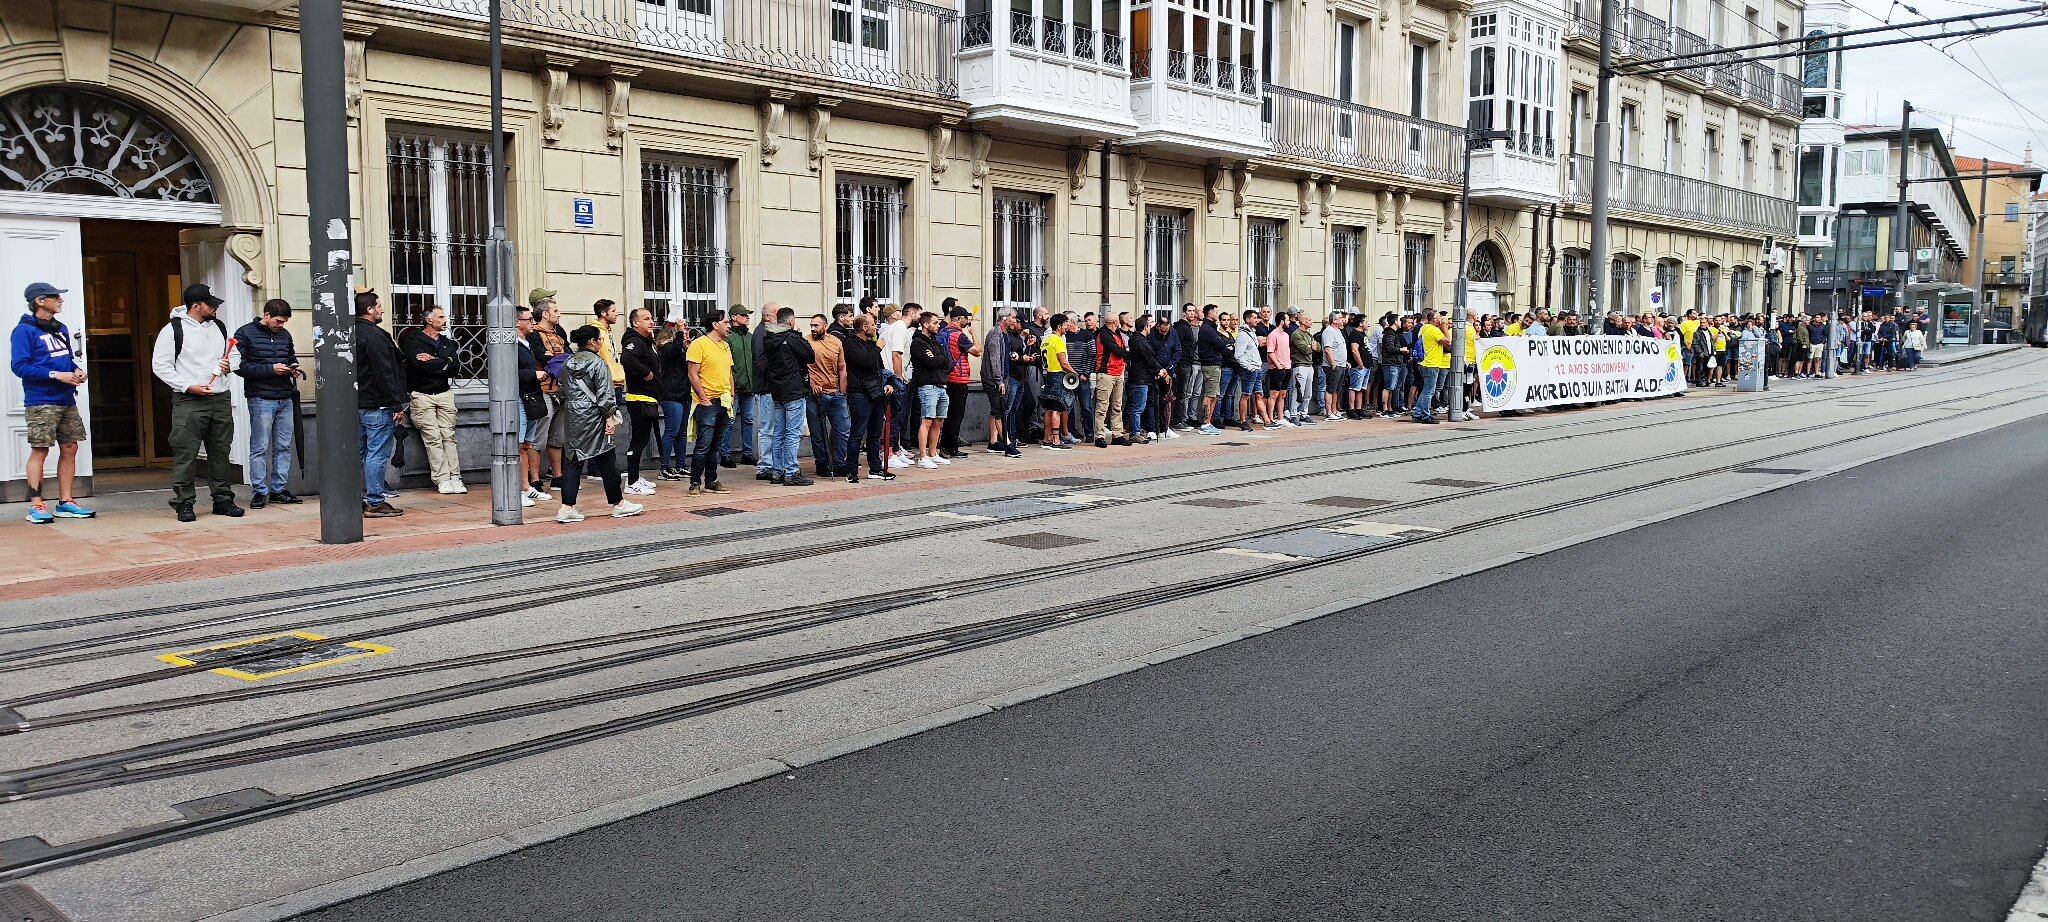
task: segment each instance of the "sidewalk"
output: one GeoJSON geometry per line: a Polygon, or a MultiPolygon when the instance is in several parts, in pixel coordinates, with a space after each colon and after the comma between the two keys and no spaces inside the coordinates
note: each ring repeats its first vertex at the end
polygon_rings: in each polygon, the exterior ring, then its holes
{"type": "Polygon", "coordinates": [[[2028,348],[2024,343],[2002,344],[1951,345],[1922,353],[1922,366],[1945,366],[1994,356],[2028,348]]]}
{"type": "MultiPolygon", "coordinates": [[[[1104,450],[1085,445],[1060,453],[1028,445],[1019,460],[985,453],[985,445],[969,444],[968,457],[938,470],[909,469],[889,483],[816,477],[806,461],[804,472],[819,482],[809,488],[788,488],[757,481],[749,464],[721,472],[721,482],[732,494],[689,497],[686,482],[658,480],[655,496],[628,496],[647,510],[630,519],[611,519],[601,485],[586,480],[578,500],[588,520],[568,527],[552,521],[559,504],[551,500],[526,509],[524,526],[492,526],[488,485],[472,483],[468,494],[444,495],[429,490],[407,489],[393,503],[406,513],[400,518],[366,520],[363,543],[331,546],[318,543],[320,499],[307,496],[305,504],[251,510],[241,519],[209,515],[203,484],[196,523],[178,524],[168,506],[169,489],[106,494],[86,501],[98,514],[95,518],[32,526],[24,521],[25,504],[0,505],[0,553],[15,564],[0,574],[0,600],[15,600],[189,580],[442,549],[480,541],[500,542],[547,538],[564,532],[668,524],[724,514],[707,509],[756,511],[819,505],[898,492],[958,487],[1123,469],[1131,465],[1189,460],[1263,448],[1415,433],[1417,428],[1395,420],[1330,424],[1276,432],[1228,430],[1215,438],[1185,432],[1180,440],[1104,450]]],[[[247,487],[236,490],[246,506],[247,487]]]]}

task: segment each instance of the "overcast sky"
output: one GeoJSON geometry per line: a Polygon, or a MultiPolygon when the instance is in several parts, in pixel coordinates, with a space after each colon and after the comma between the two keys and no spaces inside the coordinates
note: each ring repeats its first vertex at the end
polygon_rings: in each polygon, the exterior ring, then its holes
{"type": "MultiPolygon", "coordinates": [[[[1949,137],[1956,153],[2017,162],[2031,142],[2037,162],[2048,161],[2048,52],[2048,26],[1979,37],[1956,45],[1956,39],[1848,51],[1844,67],[1844,119],[1851,123],[1898,124],[1901,99],[1910,99],[1916,107],[1916,125],[1932,120],[1957,129],[1949,137]],[[1970,71],[1994,81],[2026,108],[2020,108],[1970,71]],[[1948,56],[1936,49],[1947,46],[1948,56]]],[[[2016,8],[2024,2],[1997,2],[1995,6],[1961,0],[1918,0],[1913,5],[1922,15],[1916,16],[1901,6],[1889,7],[1892,23],[1965,14],[1991,8],[2016,8]]],[[[1855,26],[1881,25],[1891,0],[1849,0],[1855,26]]],[[[2002,24],[2023,21],[2019,16],[1995,21],[2002,24]]],[[[1968,26],[1959,22],[1944,28],[1958,31],[1968,26]]]]}

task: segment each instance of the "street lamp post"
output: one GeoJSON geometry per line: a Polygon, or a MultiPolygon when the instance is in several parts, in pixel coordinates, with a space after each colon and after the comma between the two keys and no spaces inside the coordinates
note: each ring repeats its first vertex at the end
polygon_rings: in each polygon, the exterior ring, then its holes
{"type": "Polygon", "coordinates": [[[489,416],[492,450],[491,480],[492,522],[498,525],[517,525],[523,522],[518,446],[519,381],[514,309],[512,299],[513,248],[506,226],[506,186],[503,114],[503,72],[501,0],[489,0],[489,36],[491,107],[491,223],[487,253],[487,368],[489,380],[489,416]]]}
{"type": "Polygon", "coordinates": [[[1512,132],[1504,130],[1475,130],[1468,127],[1465,133],[1459,204],[1459,237],[1457,275],[1454,285],[1453,324],[1451,351],[1451,377],[1450,394],[1447,403],[1449,420],[1455,422],[1461,419],[1465,410],[1463,378],[1468,358],[1465,354],[1468,294],[1469,201],[1471,189],[1470,174],[1473,152],[1480,147],[1490,147],[1494,142],[1512,140],[1512,132]]]}

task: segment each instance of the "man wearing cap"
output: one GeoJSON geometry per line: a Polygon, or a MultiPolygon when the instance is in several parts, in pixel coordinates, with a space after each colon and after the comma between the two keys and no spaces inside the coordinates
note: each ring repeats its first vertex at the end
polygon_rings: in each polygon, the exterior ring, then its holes
{"type": "Polygon", "coordinates": [[[171,504],[181,522],[195,521],[196,490],[194,484],[200,447],[205,447],[214,515],[241,517],[245,511],[236,504],[232,485],[230,452],[234,433],[232,406],[225,377],[230,373],[230,339],[224,323],[215,315],[222,300],[214,296],[207,285],[195,284],[184,289],[182,306],[172,310],[168,323],[156,338],[152,358],[153,373],[173,390],[170,442],[174,456],[171,504]]]}
{"type": "Polygon", "coordinates": [[[751,329],[751,310],[740,304],[735,304],[727,311],[728,327],[726,342],[732,357],[733,392],[735,404],[723,449],[721,467],[735,467],[733,456],[737,450],[739,457],[738,463],[756,464],[759,470],[766,470],[765,465],[759,465],[760,458],[766,455],[769,443],[766,433],[759,428],[767,424],[768,415],[756,397],[772,408],[772,396],[755,393],[754,368],[755,339],[751,329]]]}
{"type": "Polygon", "coordinates": [[[74,502],[73,489],[78,444],[88,436],[77,406],[77,389],[87,378],[75,361],[70,332],[56,317],[61,310],[63,290],[41,281],[27,286],[24,293],[28,308],[11,337],[11,370],[22,380],[29,451],[25,474],[30,509],[26,519],[33,524],[48,524],[56,518],[90,518],[96,514],[74,502]],[[60,453],[57,468],[59,500],[53,509],[47,505],[41,489],[49,450],[54,444],[60,453]]]}

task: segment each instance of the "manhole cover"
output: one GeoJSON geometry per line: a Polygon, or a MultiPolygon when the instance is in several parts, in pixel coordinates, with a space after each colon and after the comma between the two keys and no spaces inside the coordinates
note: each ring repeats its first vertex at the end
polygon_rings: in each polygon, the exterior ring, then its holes
{"type": "Polygon", "coordinates": [[[1798,474],[1809,473],[1808,469],[1761,467],[1738,468],[1735,473],[1768,474],[1798,474]]]}
{"type": "Polygon", "coordinates": [[[986,539],[990,542],[1018,548],[1041,550],[1052,549],[1094,542],[1090,539],[1051,533],[1040,532],[986,539]]]}
{"type": "Polygon", "coordinates": [[[187,819],[198,820],[279,802],[281,797],[263,789],[253,787],[188,801],[173,805],[173,809],[187,819]]]}
{"type": "Polygon", "coordinates": [[[1349,496],[1329,496],[1317,499],[1307,500],[1304,504],[1344,508],[1363,509],[1374,508],[1390,504],[1391,500],[1349,496]]]}
{"type": "Polygon", "coordinates": [[[691,510],[698,515],[712,517],[739,514],[746,510],[731,507],[715,506],[691,510]]]}
{"type": "Polygon", "coordinates": [[[1252,552],[1256,554],[1275,554],[1298,558],[1322,558],[1378,545],[1398,542],[1399,538],[1379,535],[1343,533],[1320,529],[1305,529],[1297,531],[1259,537],[1236,544],[1224,551],[1252,552]]]}
{"type": "Polygon", "coordinates": [[[1461,488],[1473,488],[1491,486],[1491,482],[1445,478],[1433,478],[1417,481],[1416,484],[1461,488]]]}
{"type": "Polygon", "coordinates": [[[26,885],[20,884],[0,885],[0,918],[12,922],[70,922],[69,918],[60,912],[39,894],[26,885]]]}
{"type": "Polygon", "coordinates": [[[1067,487],[1076,487],[1096,485],[1113,482],[1107,479],[1071,476],[1064,476],[1035,480],[1030,482],[1043,485],[1067,487]]]}
{"type": "Polygon", "coordinates": [[[1042,498],[1026,498],[999,500],[949,507],[943,511],[951,517],[977,521],[983,521],[1014,518],[1070,510],[1074,504],[1042,498]]]}
{"type": "Polygon", "coordinates": [[[1173,504],[1210,508],[1229,509],[1246,507],[1261,504],[1257,501],[1242,500],[1212,497],[1200,497],[1181,501],[1173,504]]]}
{"type": "Polygon", "coordinates": [[[208,647],[162,654],[156,658],[174,666],[206,668],[208,664],[237,659],[233,665],[210,669],[215,674],[247,681],[256,681],[392,652],[390,647],[359,641],[327,643],[324,635],[300,631],[229,642],[208,647]]]}

